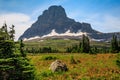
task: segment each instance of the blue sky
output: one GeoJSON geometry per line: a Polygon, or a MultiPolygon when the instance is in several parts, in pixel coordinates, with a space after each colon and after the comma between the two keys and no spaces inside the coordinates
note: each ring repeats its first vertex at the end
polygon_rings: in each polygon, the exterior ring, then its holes
{"type": "Polygon", "coordinates": [[[37,20],[38,16],[42,14],[42,13],[46,8],[47,10],[49,6],[54,5],[60,5],[64,7],[68,17],[74,19],[79,22],[86,22],[91,24],[92,28],[102,32],[120,32],[120,0],[0,0],[0,26],[2,26],[5,21],[9,26],[12,24],[14,24],[16,27],[16,39],[28,28],[30,27],[32,23],[33,23],[37,20]]]}

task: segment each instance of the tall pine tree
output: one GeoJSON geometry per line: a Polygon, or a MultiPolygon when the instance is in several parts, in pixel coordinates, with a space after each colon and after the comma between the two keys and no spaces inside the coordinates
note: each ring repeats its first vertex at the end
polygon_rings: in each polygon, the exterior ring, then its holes
{"type": "Polygon", "coordinates": [[[118,53],[119,51],[119,49],[117,37],[116,35],[113,35],[111,42],[111,46],[110,51],[113,53],[118,53]]]}
{"type": "Polygon", "coordinates": [[[14,37],[15,32],[14,28],[15,26],[13,24],[11,28],[10,26],[9,36],[10,34],[10,39],[13,40],[14,40],[15,35],[14,37]]]}
{"type": "MultiPolygon", "coordinates": [[[[34,80],[34,67],[30,64],[28,58],[27,60],[26,55],[22,56],[22,52],[20,50],[19,52],[21,53],[15,53],[16,51],[15,52],[16,48],[15,50],[16,47],[13,39],[14,39],[13,37],[9,38],[8,37],[10,37],[10,33],[9,35],[8,31],[6,31],[6,27],[5,29],[0,29],[0,80],[34,80]],[[7,35],[7,37],[6,39],[6,36],[3,35],[7,35]]],[[[16,49],[19,50],[21,49],[16,49]]]]}
{"type": "Polygon", "coordinates": [[[80,48],[82,53],[89,53],[90,49],[90,45],[89,38],[87,36],[83,35],[82,39],[81,46],[80,48]]]}

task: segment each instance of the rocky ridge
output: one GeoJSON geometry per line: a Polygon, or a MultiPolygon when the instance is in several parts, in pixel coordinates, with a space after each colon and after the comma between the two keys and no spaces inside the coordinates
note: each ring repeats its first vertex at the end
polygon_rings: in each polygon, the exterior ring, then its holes
{"type": "MultiPolygon", "coordinates": [[[[59,33],[62,37],[66,36],[64,37],[69,36],[67,37],[71,38],[69,37],[74,38],[72,37],[77,38],[81,38],[79,37],[83,34],[79,35],[75,35],[76,34],[81,33],[85,34],[84,33],[92,39],[102,39],[107,40],[111,39],[111,38],[114,33],[102,33],[93,29],[92,28],[90,24],[88,23],[83,22],[85,23],[76,22],[74,19],[69,19],[71,18],[67,17],[65,10],[62,6],[58,6],[54,5],[55,6],[50,6],[47,10],[43,11],[43,14],[39,16],[37,21],[34,23],[33,23],[31,27],[26,30],[22,36],[20,36],[19,40],[21,39],[25,39],[25,38],[27,39],[32,38],[38,36],[38,38],[53,37],[61,37],[58,35],[59,33]],[[47,36],[53,34],[56,33],[57,35],[47,36]],[[61,35],[62,34],[66,34],[67,35],[61,35]],[[66,33],[69,33],[68,36],[66,33]],[[54,33],[53,32],[54,29],[54,33]],[[74,35],[72,35],[73,33],[74,35]]],[[[120,37],[120,32],[116,32],[115,34],[118,35],[119,39],[120,37]]]]}

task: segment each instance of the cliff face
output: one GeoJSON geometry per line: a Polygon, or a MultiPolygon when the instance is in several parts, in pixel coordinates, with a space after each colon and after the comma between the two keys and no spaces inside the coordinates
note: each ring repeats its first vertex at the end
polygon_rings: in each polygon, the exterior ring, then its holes
{"type": "Polygon", "coordinates": [[[78,31],[90,33],[96,32],[94,33],[98,32],[92,29],[90,24],[88,23],[80,23],[75,21],[75,20],[68,18],[65,11],[63,7],[59,6],[52,6],[48,8],[48,10],[43,11],[43,14],[39,16],[37,21],[34,23],[33,23],[31,27],[24,32],[24,34],[18,39],[31,38],[29,37],[41,36],[49,34],[54,28],[56,32],[59,33],[64,33],[68,30],[70,30],[70,32],[72,32],[77,33],[78,31]]]}
{"type": "MultiPolygon", "coordinates": [[[[29,38],[37,36],[40,36],[41,37],[48,34],[52,32],[52,30],[55,30],[56,33],[61,34],[62,34],[69,30],[71,33],[86,32],[89,37],[96,39],[107,39],[112,37],[113,33],[105,34],[107,33],[101,33],[91,28],[91,25],[88,23],[83,23],[77,22],[73,19],[68,18],[67,16],[64,8],[60,6],[50,6],[48,9],[48,10],[43,11],[43,14],[39,16],[37,21],[34,23],[33,23],[31,27],[26,30],[22,36],[21,35],[19,39],[29,38]]],[[[120,35],[120,33],[117,34],[120,35]]]]}

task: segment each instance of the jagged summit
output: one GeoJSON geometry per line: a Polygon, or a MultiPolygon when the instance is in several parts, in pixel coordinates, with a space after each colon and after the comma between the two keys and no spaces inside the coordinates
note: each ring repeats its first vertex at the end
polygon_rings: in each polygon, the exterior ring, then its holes
{"type": "Polygon", "coordinates": [[[88,33],[86,34],[92,38],[99,39],[103,38],[107,38],[112,35],[109,35],[109,36],[105,34],[104,36],[102,33],[100,35],[99,32],[93,29],[92,28],[90,24],[88,23],[83,23],[77,22],[73,19],[68,18],[66,14],[65,9],[61,6],[53,5],[55,6],[50,6],[48,9],[43,11],[42,15],[39,16],[37,21],[31,25],[31,27],[26,30],[22,36],[20,36],[19,40],[21,39],[28,38],[26,39],[37,36],[42,37],[42,36],[50,34],[54,29],[56,33],[59,34],[63,34],[67,32],[69,30],[70,33],[72,34],[72,33],[74,34],[79,32],[88,33]]]}
{"type": "Polygon", "coordinates": [[[54,19],[65,18],[63,19],[67,18],[66,12],[65,11],[63,7],[62,6],[58,6],[54,5],[56,6],[52,6],[47,9],[49,10],[45,10],[42,15],[45,17],[47,17],[47,19],[54,19]]]}

